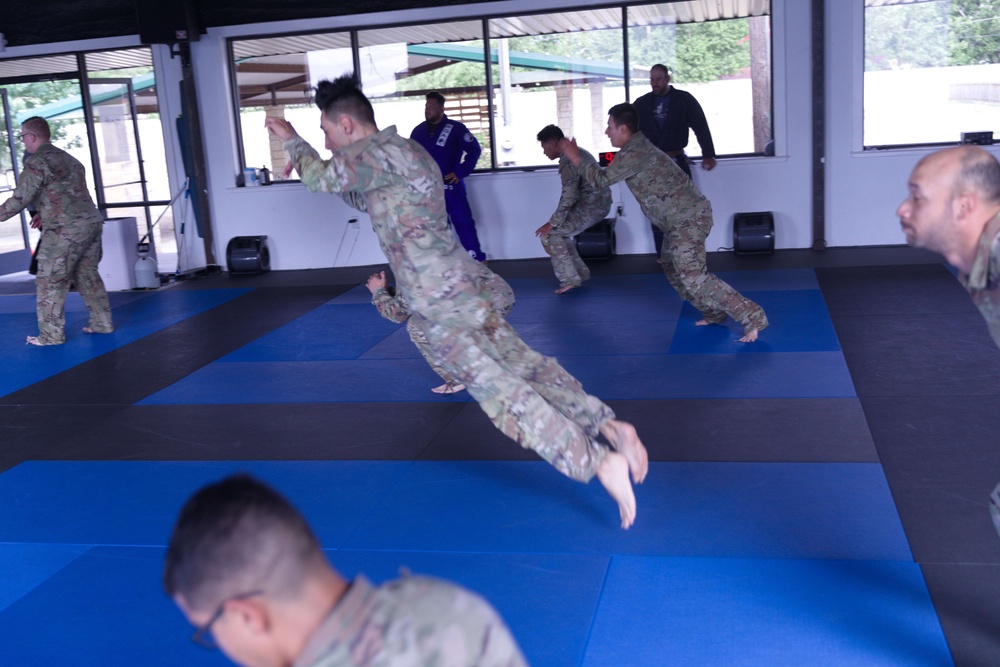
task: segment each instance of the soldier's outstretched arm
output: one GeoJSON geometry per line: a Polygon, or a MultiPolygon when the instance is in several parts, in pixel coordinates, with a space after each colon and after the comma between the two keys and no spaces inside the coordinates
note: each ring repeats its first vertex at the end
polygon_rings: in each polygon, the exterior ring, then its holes
{"type": "Polygon", "coordinates": [[[7,220],[32,204],[44,185],[44,173],[34,164],[28,163],[21,174],[11,197],[0,206],[0,221],[7,220]]]}

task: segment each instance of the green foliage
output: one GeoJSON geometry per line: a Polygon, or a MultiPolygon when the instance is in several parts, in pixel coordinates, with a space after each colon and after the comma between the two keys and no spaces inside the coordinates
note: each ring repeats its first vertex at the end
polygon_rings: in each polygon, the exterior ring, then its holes
{"type": "MultiPolygon", "coordinates": [[[[633,28],[629,30],[630,62],[642,68],[661,62],[671,67],[674,80],[680,83],[710,81],[740,74],[750,66],[749,23],[745,18],[704,23],[633,28]]],[[[510,51],[532,53],[615,63],[623,61],[622,32],[615,29],[606,29],[509,38],[508,43],[510,51]]],[[[427,90],[446,90],[458,88],[480,87],[486,84],[481,62],[457,62],[440,68],[408,77],[397,82],[399,91],[427,90]]],[[[482,48],[482,42],[462,43],[482,48]]],[[[527,72],[532,70],[514,67],[514,72],[527,72]]],[[[494,84],[500,80],[494,65],[494,84]]]]}
{"type": "Polygon", "coordinates": [[[1000,0],[952,0],[950,16],[950,44],[951,52],[949,64],[954,65],[1000,64],[1000,0]]]}
{"type": "Polygon", "coordinates": [[[865,8],[865,71],[1000,63],[1000,0],[948,0],[939,2],[923,2],[913,4],[865,8]]]}
{"type": "Polygon", "coordinates": [[[739,74],[750,67],[749,22],[745,19],[728,20],[665,26],[630,28],[629,33],[630,60],[633,66],[649,67],[660,62],[671,69],[673,83],[709,82],[739,74]]]}
{"type": "MultiPolygon", "coordinates": [[[[15,132],[15,148],[18,152],[19,165],[23,158],[23,147],[16,141],[19,125],[17,118],[22,112],[41,107],[52,102],[80,95],[79,83],[75,80],[57,80],[2,86],[7,93],[11,123],[15,132]]],[[[63,148],[76,148],[83,145],[79,137],[67,141],[67,127],[79,121],[69,120],[49,120],[53,143],[63,148]]],[[[8,171],[12,169],[9,144],[5,132],[0,131],[0,171],[8,171]]]]}
{"type": "Polygon", "coordinates": [[[411,91],[418,90],[422,91],[439,90],[443,91],[456,88],[477,87],[485,87],[485,71],[481,62],[458,62],[402,79],[397,82],[397,91],[411,91]]]}

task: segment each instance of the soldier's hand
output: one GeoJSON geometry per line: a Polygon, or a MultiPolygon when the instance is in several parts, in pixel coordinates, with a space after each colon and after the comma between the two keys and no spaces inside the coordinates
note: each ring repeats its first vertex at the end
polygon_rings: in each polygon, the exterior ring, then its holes
{"type": "Polygon", "coordinates": [[[560,145],[561,152],[576,166],[580,163],[581,157],[577,143],[575,138],[565,138],[561,140],[560,145]]]}
{"type": "Polygon", "coordinates": [[[295,166],[292,162],[288,162],[283,170],[283,178],[286,179],[290,178],[290,177],[295,170],[295,166]]]}
{"type": "Polygon", "coordinates": [[[282,118],[272,117],[265,118],[265,126],[269,132],[283,141],[286,141],[294,137],[298,136],[292,125],[286,120],[282,118]]]}
{"type": "Polygon", "coordinates": [[[385,272],[383,271],[371,275],[368,279],[366,285],[370,292],[374,294],[379,289],[385,288],[386,283],[385,272]]]}
{"type": "Polygon", "coordinates": [[[29,223],[30,227],[34,229],[42,229],[43,224],[39,213],[35,213],[32,217],[29,223]]]}
{"type": "Polygon", "coordinates": [[[535,235],[540,238],[545,237],[551,232],[552,228],[551,223],[546,223],[535,231],[535,235]]]}

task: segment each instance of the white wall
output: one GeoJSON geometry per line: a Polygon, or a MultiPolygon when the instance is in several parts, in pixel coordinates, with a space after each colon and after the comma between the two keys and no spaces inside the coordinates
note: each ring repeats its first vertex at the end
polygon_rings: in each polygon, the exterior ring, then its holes
{"type": "MultiPolygon", "coordinates": [[[[910,173],[918,160],[934,150],[930,148],[883,151],[863,151],[863,2],[826,2],[826,81],[827,108],[825,120],[827,131],[826,156],[826,212],[828,246],[885,245],[905,243],[894,211],[906,196],[906,184],[910,173]]],[[[1000,146],[995,144],[989,150],[1000,158],[1000,146]]],[[[967,130],[984,129],[973,126],[967,130]]]]}
{"type": "MultiPolygon", "coordinates": [[[[337,196],[307,192],[300,184],[236,189],[237,162],[225,46],[226,38],[285,31],[312,30],[423,20],[453,19],[488,14],[538,10],[538,2],[518,0],[457,7],[213,29],[192,47],[206,143],[217,261],[224,263],[225,242],[237,235],[268,234],[275,270],[373,264],[385,261],[367,218],[343,204],[337,196]],[[359,218],[358,230],[348,226],[349,218],[359,218]]],[[[810,143],[809,30],[809,9],[802,2],[773,1],[775,130],[778,157],[723,160],[712,173],[696,169],[696,181],[713,203],[717,224],[708,240],[709,249],[732,246],[731,221],[736,212],[775,211],[778,248],[811,246],[811,211],[809,160],[810,143]]],[[[559,181],[554,170],[473,174],[467,181],[471,203],[486,253],[495,260],[545,256],[532,232],[548,218],[558,201],[559,181]]],[[[612,193],[624,207],[624,218],[618,226],[618,249],[621,254],[653,252],[651,233],[634,199],[621,184],[612,193]]],[[[547,7],[579,6],[582,2],[548,2],[547,7]]]]}

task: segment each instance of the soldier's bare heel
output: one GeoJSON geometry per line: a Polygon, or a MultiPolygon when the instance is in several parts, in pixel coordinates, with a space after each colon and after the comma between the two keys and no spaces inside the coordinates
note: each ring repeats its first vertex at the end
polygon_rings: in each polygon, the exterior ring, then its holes
{"type": "Polygon", "coordinates": [[[55,342],[47,342],[43,341],[40,337],[36,336],[26,336],[26,345],[43,346],[58,345],[63,343],[55,342]]]}
{"type": "Polygon", "coordinates": [[[615,452],[609,452],[597,471],[597,477],[611,497],[615,500],[619,508],[622,528],[627,529],[633,524],[636,516],[636,501],[629,479],[629,466],[624,456],[615,452]]]}
{"type": "Polygon", "coordinates": [[[626,460],[634,482],[638,484],[643,482],[648,472],[648,454],[635,429],[630,423],[616,420],[609,420],[600,426],[600,432],[608,441],[626,460]]]}
{"type": "Polygon", "coordinates": [[[465,390],[465,385],[461,383],[453,383],[449,382],[431,389],[432,392],[438,394],[453,394],[465,390]]]}

